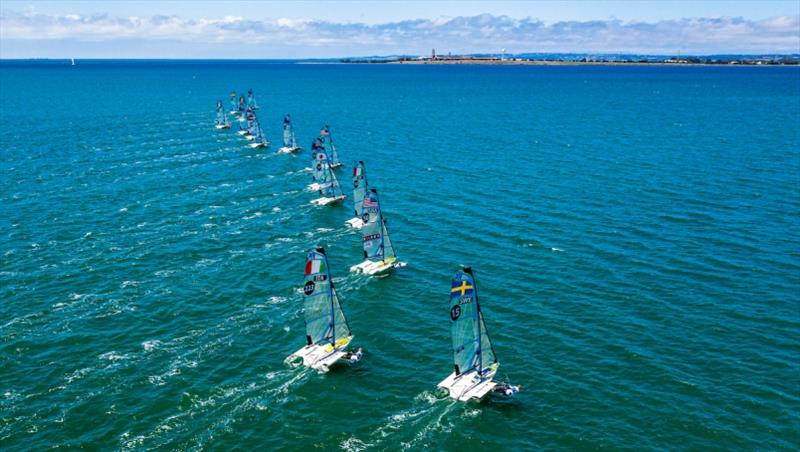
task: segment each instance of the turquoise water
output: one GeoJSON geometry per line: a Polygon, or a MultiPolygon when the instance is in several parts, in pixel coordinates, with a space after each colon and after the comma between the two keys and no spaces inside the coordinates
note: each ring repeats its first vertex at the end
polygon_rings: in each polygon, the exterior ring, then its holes
{"type": "MultiPolygon", "coordinates": [[[[76,65],[0,64],[0,449],[64,447],[197,449],[395,449],[480,450],[665,448],[788,449],[800,448],[800,131],[800,72],[795,68],[695,67],[480,67],[194,63],[80,63],[76,65]],[[330,123],[343,161],[365,160],[371,184],[378,188],[399,257],[410,264],[387,278],[367,279],[346,272],[361,256],[359,237],[342,225],[351,215],[351,204],[327,208],[310,206],[309,143],[324,123],[330,123]],[[474,267],[501,374],[523,387],[516,401],[462,404],[436,397],[435,385],[451,372],[448,293],[451,275],[460,263],[474,267]],[[324,245],[356,341],[367,352],[362,363],[323,375],[285,365],[283,359],[303,345],[302,296],[304,250],[324,245]],[[303,152],[296,157],[248,148],[237,134],[212,129],[215,101],[252,86],[262,107],[259,117],[271,141],[279,142],[283,115],[291,112],[303,152]]],[[[347,186],[350,164],[339,173],[347,186]]]]}

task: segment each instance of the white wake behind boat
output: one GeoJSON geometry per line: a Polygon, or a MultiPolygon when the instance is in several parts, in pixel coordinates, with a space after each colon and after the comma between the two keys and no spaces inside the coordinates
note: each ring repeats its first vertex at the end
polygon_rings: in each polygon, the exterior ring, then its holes
{"type": "Polygon", "coordinates": [[[499,365],[493,350],[479,305],[474,276],[471,269],[468,267],[456,272],[451,285],[450,298],[450,312],[452,343],[454,358],[454,372],[436,386],[445,391],[451,398],[462,401],[481,400],[491,393],[496,393],[509,396],[519,392],[519,386],[502,383],[498,383],[493,380],[499,365]]]}
{"type": "Polygon", "coordinates": [[[406,263],[398,260],[387,229],[386,222],[383,216],[376,188],[370,188],[366,192],[362,201],[362,225],[361,230],[362,244],[365,260],[349,268],[351,272],[375,275],[386,272],[394,268],[405,267],[406,263]]]}
{"type": "Polygon", "coordinates": [[[305,270],[305,283],[303,287],[304,299],[304,311],[307,345],[288,356],[286,360],[289,363],[300,363],[305,366],[319,371],[326,372],[339,361],[358,362],[362,356],[362,351],[351,352],[347,349],[353,338],[335,289],[328,266],[327,257],[323,248],[317,248],[308,252],[305,270]]]}

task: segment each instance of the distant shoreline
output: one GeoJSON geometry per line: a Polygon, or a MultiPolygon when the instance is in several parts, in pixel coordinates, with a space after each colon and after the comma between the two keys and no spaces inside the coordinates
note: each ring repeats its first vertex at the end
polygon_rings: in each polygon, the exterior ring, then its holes
{"type": "Polygon", "coordinates": [[[698,61],[602,61],[558,60],[503,60],[481,59],[447,59],[435,60],[427,59],[425,60],[391,60],[387,61],[357,60],[343,60],[336,62],[320,62],[300,63],[304,64],[387,64],[396,65],[400,64],[407,65],[476,65],[499,66],[523,66],[527,65],[536,66],[723,66],[727,67],[734,66],[798,66],[798,62],[779,62],[756,60],[758,61],[728,61],[720,62],[698,61]]]}

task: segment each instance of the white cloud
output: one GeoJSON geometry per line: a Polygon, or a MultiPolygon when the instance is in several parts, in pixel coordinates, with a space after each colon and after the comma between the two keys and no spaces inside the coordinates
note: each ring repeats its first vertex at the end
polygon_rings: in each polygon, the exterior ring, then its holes
{"type": "MultiPolygon", "coordinates": [[[[433,20],[419,19],[370,25],[287,18],[259,21],[231,15],[219,18],[187,19],[176,16],[162,16],[117,18],[106,15],[84,16],[69,14],[62,16],[48,15],[29,10],[21,14],[6,10],[0,18],[0,35],[4,52],[14,54],[14,46],[23,43],[64,40],[91,43],[106,43],[118,40],[139,40],[144,43],[166,40],[194,55],[203,54],[203,44],[237,44],[249,46],[257,53],[256,44],[285,49],[287,55],[305,56],[303,49],[313,48],[315,55],[337,56],[375,54],[426,53],[433,47],[446,52],[495,52],[504,46],[511,53],[534,52],[581,52],[688,53],[800,53],[800,18],[787,16],[761,20],[750,20],[736,17],[692,18],[654,22],[626,22],[614,19],[602,21],[567,21],[547,24],[532,18],[519,19],[486,14],[468,17],[441,17],[433,20]]],[[[264,50],[255,57],[273,57],[264,50]]]]}

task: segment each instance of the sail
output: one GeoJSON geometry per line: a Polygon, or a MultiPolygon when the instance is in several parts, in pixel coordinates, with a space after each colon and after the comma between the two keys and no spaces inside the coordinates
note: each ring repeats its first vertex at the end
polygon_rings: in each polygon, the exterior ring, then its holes
{"type": "Polygon", "coordinates": [[[259,108],[256,101],[252,90],[248,90],[247,103],[248,108],[255,109],[259,108]]]}
{"type": "Polygon", "coordinates": [[[388,259],[396,257],[395,250],[391,242],[390,236],[386,224],[386,220],[382,218],[382,232],[384,240],[384,253],[383,258],[388,259]]]}
{"type": "Polygon", "coordinates": [[[459,375],[473,369],[484,370],[496,361],[480,310],[474,278],[471,269],[467,268],[456,272],[451,285],[450,302],[450,310],[452,341],[454,356],[455,373],[459,375]]]}
{"type": "Polygon", "coordinates": [[[332,136],[329,134],[328,136],[330,144],[330,156],[331,164],[334,165],[339,165],[341,164],[339,160],[337,151],[332,139],[332,136]]]}
{"type": "Polygon", "coordinates": [[[231,110],[232,112],[238,110],[237,97],[237,96],[235,91],[233,91],[230,96],[230,100],[231,110]]]}
{"type": "Polygon", "coordinates": [[[323,160],[321,164],[320,178],[318,182],[320,186],[320,194],[325,197],[334,198],[343,195],[339,183],[327,160],[323,160]]]}
{"type": "Polygon", "coordinates": [[[363,161],[359,161],[354,165],[353,172],[353,188],[354,212],[356,217],[361,218],[363,211],[363,207],[362,203],[368,186],[365,169],[363,161]]]}
{"type": "Polygon", "coordinates": [[[312,153],[312,177],[314,181],[319,183],[323,180],[323,176],[326,170],[327,170],[328,160],[327,156],[323,148],[322,150],[318,150],[312,153]]]}
{"type": "Polygon", "coordinates": [[[384,230],[378,195],[376,189],[369,189],[366,193],[362,203],[363,212],[361,217],[364,224],[362,228],[362,243],[365,259],[384,261],[384,237],[383,232],[384,230]]]}
{"type": "Polygon", "coordinates": [[[255,122],[254,120],[256,134],[255,132],[255,141],[260,142],[266,142],[266,138],[264,135],[262,127],[261,129],[260,123],[256,120],[255,122]]]}
{"type": "Polygon", "coordinates": [[[283,147],[293,147],[293,133],[291,123],[285,122],[283,132],[283,147]]]}
{"type": "Polygon", "coordinates": [[[318,248],[308,252],[305,268],[305,282],[303,290],[305,296],[304,303],[304,312],[306,327],[307,342],[309,345],[322,343],[335,344],[337,340],[351,335],[348,325],[332,283],[326,255],[323,248],[318,248]]]}

